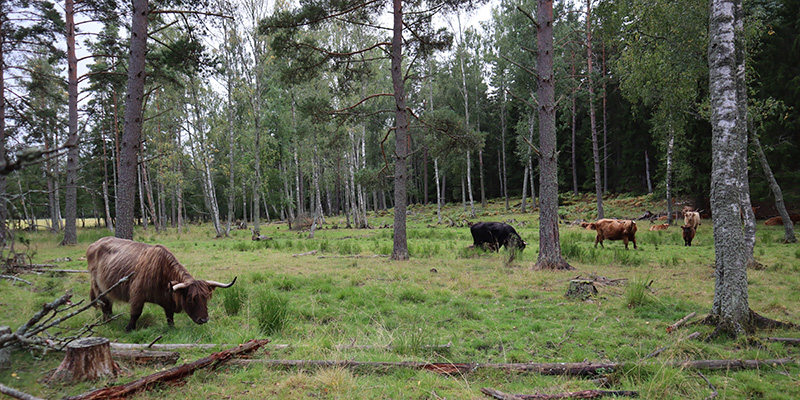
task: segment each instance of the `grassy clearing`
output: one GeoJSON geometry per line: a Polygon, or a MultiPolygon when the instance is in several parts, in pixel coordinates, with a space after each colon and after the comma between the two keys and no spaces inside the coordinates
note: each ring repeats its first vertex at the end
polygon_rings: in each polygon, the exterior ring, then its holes
{"type": "MultiPolygon", "coordinates": [[[[621,242],[606,241],[605,248],[594,248],[594,232],[564,224],[560,230],[564,256],[579,271],[561,272],[532,271],[538,249],[538,215],[506,213],[499,200],[475,219],[467,217],[459,205],[445,209],[452,220],[511,221],[530,246],[510,262],[510,254],[465,249],[472,241],[468,228],[448,228],[437,224],[434,207],[410,206],[409,245],[413,260],[400,263],[383,258],[348,258],[353,255],[374,255],[391,253],[391,229],[349,230],[341,218],[330,217],[326,226],[312,240],[280,223],[261,227],[273,241],[251,242],[249,231],[234,231],[231,238],[215,239],[209,226],[192,226],[181,234],[137,230],[136,240],[167,245],[196,277],[225,281],[239,277],[232,289],[220,289],[210,304],[211,323],[199,326],[182,314],[175,315],[175,329],[167,328],[161,308],[147,304],[135,332],[124,333],[127,315],[98,330],[98,334],[119,342],[148,343],[162,334],[161,343],[207,343],[234,344],[263,336],[289,348],[269,348],[257,357],[288,359],[348,359],[371,361],[492,362],[635,362],[660,347],[668,347],[655,361],[694,359],[797,357],[797,347],[754,341],[680,341],[693,331],[709,334],[711,327],[694,325],[668,335],[664,328],[694,310],[701,316],[710,309],[714,287],[713,267],[714,253],[710,221],[703,221],[692,247],[684,247],[679,227],[650,233],[648,221],[639,222],[639,251],[625,251],[621,242]],[[594,274],[612,279],[627,278],[621,285],[598,286],[599,296],[583,303],[564,298],[569,278],[594,274]],[[354,344],[388,347],[370,349],[341,346],[354,344]],[[292,256],[317,249],[313,256],[292,256]]],[[[281,398],[396,399],[415,398],[483,399],[479,389],[487,385],[511,393],[553,393],[597,388],[590,380],[483,371],[453,378],[408,370],[371,371],[335,369],[309,370],[273,370],[254,366],[201,372],[189,378],[186,387],[159,387],[135,398],[281,398]]],[[[798,323],[800,306],[800,246],[780,244],[782,229],[759,225],[756,255],[766,268],[748,272],[751,308],[769,317],[798,323]]],[[[0,280],[0,325],[19,326],[43,304],[72,289],[75,301],[88,298],[89,286],[87,275],[24,275],[36,284],[31,288],[0,280]]],[[[638,390],[645,399],[701,399],[711,394],[706,383],[695,372],[657,365],[633,367],[608,375],[612,390],[638,390]]],[[[749,371],[703,372],[726,399],[795,399],[800,397],[800,368],[796,366],[749,371]]],[[[49,399],[75,394],[109,382],[87,383],[68,387],[44,386],[37,380],[60,362],[61,354],[14,352],[14,367],[0,372],[0,383],[49,399]]],[[[66,268],[84,269],[87,262],[79,260],[88,245],[108,232],[101,229],[80,230],[78,246],[58,247],[59,237],[43,232],[22,234],[31,242],[35,263],[68,257],[74,261],[58,262],[66,268]]],[[[607,214],[630,218],[655,207],[642,198],[622,197],[606,201],[607,214]]],[[[591,217],[591,204],[580,198],[567,198],[561,210],[565,221],[591,217]]],[[[88,311],[70,321],[76,327],[98,318],[99,311],[88,311]]],[[[134,368],[118,384],[155,371],[147,368],[134,368]]],[[[372,226],[391,224],[391,215],[371,215],[372,226]]],[[[758,335],[799,337],[798,332],[776,331],[758,335]]],[[[181,356],[190,362],[208,353],[188,351],[181,356]]],[[[128,304],[116,304],[115,311],[127,314],[128,304]]]]}

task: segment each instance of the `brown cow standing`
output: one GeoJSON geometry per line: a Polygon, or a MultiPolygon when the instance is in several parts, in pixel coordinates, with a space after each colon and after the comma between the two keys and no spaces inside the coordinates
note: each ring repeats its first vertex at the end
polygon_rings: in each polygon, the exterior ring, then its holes
{"type": "Polygon", "coordinates": [[[127,332],[133,330],[146,302],[157,304],[164,309],[168,325],[174,326],[173,313],[185,311],[195,323],[202,324],[208,321],[207,303],[216,287],[228,288],[235,282],[236,278],[230,284],[223,284],[218,282],[194,279],[186,269],[167,248],[161,245],[151,245],[113,237],[105,237],[95,242],[87,248],[88,270],[91,276],[91,286],[90,297],[93,301],[97,296],[126,276],[133,273],[132,277],[107,294],[101,303],[101,309],[106,320],[111,317],[113,300],[129,302],[131,318],[126,328],[127,332]]]}
{"type": "Polygon", "coordinates": [[[638,249],[635,237],[637,229],[636,221],[628,220],[600,219],[595,224],[595,229],[597,233],[595,244],[595,249],[598,243],[604,248],[603,241],[606,240],[622,240],[627,250],[629,241],[633,242],[634,249],[638,249]]]}
{"type": "Polygon", "coordinates": [[[682,235],[685,243],[685,246],[691,246],[692,241],[695,236],[696,231],[695,228],[690,225],[685,225],[681,227],[683,231],[682,235]]]}

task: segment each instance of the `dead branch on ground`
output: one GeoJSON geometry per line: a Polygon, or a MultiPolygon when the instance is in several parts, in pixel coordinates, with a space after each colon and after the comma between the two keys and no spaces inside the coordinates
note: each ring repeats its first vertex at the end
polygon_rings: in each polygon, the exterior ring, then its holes
{"type": "Polygon", "coordinates": [[[44,400],[28,394],[6,386],[0,383],[0,393],[4,394],[17,399],[22,400],[44,400]]]}
{"type": "Polygon", "coordinates": [[[570,392],[554,394],[508,394],[495,389],[485,387],[480,389],[482,393],[499,400],[517,400],[540,399],[593,399],[607,396],[620,397],[624,396],[631,397],[638,397],[638,392],[632,391],[619,391],[597,390],[586,390],[575,392],[570,392]]]}
{"type": "Polygon", "coordinates": [[[670,333],[684,324],[690,319],[696,316],[696,312],[692,312],[680,320],[671,325],[666,328],[666,333],[670,333]]]}
{"type": "Polygon", "coordinates": [[[158,383],[178,380],[192,375],[196,370],[209,367],[213,370],[237,356],[248,354],[257,350],[268,342],[268,339],[253,340],[228,350],[215,353],[191,363],[187,363],[167,370],[155,373],[124,385],[102,388],[75,396],[65,398],[64,400],[86,400],[116,398],[121,398],[129,396],[135,393],[149,388],[158,383]]]}

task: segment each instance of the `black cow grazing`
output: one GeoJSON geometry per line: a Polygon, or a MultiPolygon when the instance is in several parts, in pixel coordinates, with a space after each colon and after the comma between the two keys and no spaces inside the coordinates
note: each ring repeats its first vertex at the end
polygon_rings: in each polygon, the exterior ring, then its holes
{"type": "Polygon", "coordinates": [[[481,247],[493,251],[498,251],[501,246],[505,246],[507,250],[516,249],[520,251],[525,250],[526,244],[521,238],[513,227],[507,224],[498,222],[482,222],[472,225],[470,229],[474,240],[473,247],[481,247]]]}

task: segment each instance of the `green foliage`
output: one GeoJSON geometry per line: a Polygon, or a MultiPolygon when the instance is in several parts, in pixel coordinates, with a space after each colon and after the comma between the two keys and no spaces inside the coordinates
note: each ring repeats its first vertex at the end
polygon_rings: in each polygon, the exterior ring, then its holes
{"type": "Polygon", "coordinates": [[[653,300],[650,291],[650,284],[653,282],[648,278],[634,277],[628,284],[625,295],[626,301],[626,305],[631,308],[636,308],[651,303],[653,300]]]}
{"type": "Polygon", "coordinates": [[[228,316],[233,316],[238,315],[244,304],[247,300],[247,293],[248,293],[244,287],[244,283],[232,286],[220,291],[223,307],[228,316]]]}

